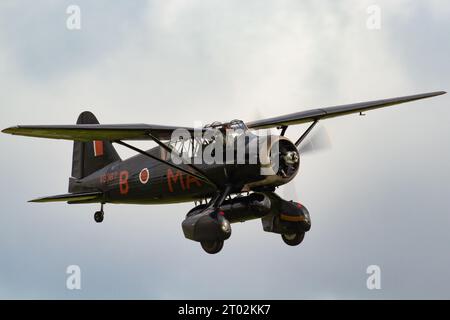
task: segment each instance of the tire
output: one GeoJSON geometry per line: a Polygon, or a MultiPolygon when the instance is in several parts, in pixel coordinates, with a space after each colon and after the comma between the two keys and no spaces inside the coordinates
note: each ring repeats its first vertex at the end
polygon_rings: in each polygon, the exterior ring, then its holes
{"type": "Polygon", "coordinates": [[[201,247],[202,245],[203,250],[209,254],[215,254],[221,251],[222,247],[223,249],[224,241],[222,240],[217,240],[215,241],[207,241],[201,242],[201,247]]]}
{"type": "Polygon", "coordinates": [[[95,211],[94,218],[95,222],[99,223],[103,222],[104,218],[104,213],[101,211],[97,211],[96,213],[95,211]]]}
{"type": "Polygon", "coordinates": [[[305,233],[303,232],[299,232],[301,233],[289,234],[283,234],[281,235],[283,240],[287,245],[292,246],[297,246],[302,243],[303,239],[304,239],[305,233]]]}

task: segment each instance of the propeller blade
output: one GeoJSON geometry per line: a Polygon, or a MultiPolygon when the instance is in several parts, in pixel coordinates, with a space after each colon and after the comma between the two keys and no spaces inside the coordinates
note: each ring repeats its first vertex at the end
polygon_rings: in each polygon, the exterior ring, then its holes
{"type": "Polygon", "coordinates": [[[299,151],[300,155],[309,154],[326,150],[330,149],[332,146],[330,136],[325,128],[320,126],[311,132],[306,138],[299,146],[299,151]]]}

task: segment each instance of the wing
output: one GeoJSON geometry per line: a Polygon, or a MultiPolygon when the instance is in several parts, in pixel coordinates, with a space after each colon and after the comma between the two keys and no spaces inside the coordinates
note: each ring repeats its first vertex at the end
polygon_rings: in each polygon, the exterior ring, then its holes
{"type": "Polygon", "coordinates": [[[81,141],[106,140],[110,141],[123,140],[153,140],[156,138],[160,140],[170,140],[173,131],[177,129],[185,129],[192,133],[194,128],[170,126],[153,125],[147,124],[118,124],[114,125],[102,124],[78,124],[76,125],[34,125],[18,126],[12,127],[2,130],[3,133],[25,136],[45,138],[81,141]]]}
{"type": "Polygon", "coordinates": [[[286,126],[304,123],[313,121],[341,116],[386,107],[413,101],[432,97],[444,94],[447,92],[441,91],[439,92],[435,92],[401,97],[381,100],[357,103],[309,110],[261,120],[253,121],[245,124],[251,129],[264,129],[268,128],[286,126]]]}
{"type": "Polygon", "coordinates": [[[101,201],[103,193],[101,192],[85,192],[83,193],[72,193],[59,195],[40,198],[28,201],[31,202],[39,203],[48,202],[60,202],[79,203],[83,203],[96,202],[101,201]]]}
{"type": "MultiPolygon", "coordinates": [[[[80,124],[76,125],[48,125],[20,126],[12,127],[2,130],[2,132],[17,135],[45,138],[73,140],[78,141],[109,140],[109,141],[124,140],[155,140],[155,138],[161,140],[170,140],[173,131],[177,129],[185,129],[192,133],[195,128],[141,124],[119,124],[115,125],[95,124],[80,124]]],[[[260,129],[298,124],[355,113],[366,111],[431,97],[443,94],[446,92],[434,92],[424,94],[374,101],[325,108],[315,109],[294,113],[287,115],[266,119],[250,122],[246,125],[251,129],[260,129]]]]}

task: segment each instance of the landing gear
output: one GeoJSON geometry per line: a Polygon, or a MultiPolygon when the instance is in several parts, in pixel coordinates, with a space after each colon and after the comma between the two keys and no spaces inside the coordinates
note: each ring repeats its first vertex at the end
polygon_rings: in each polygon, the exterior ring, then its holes
{"type": "Polygon", "coordinates": [[[100,223],[104,220],[104,212],[102,211],[97,211],[96,213],[95,211],[94,218],[95,222],[100,223]]]}
{"type": "Polygon", "coordinates": [[[205,241],[201,242],[201,245],[205,252],[206,252],[209,254],[215,254],[221,251],[222,247],[223,249],[224,241],[222,240],[217,240],[215,241],[205,241]]]}
{"type": "Polygon", "coordinates": [[[231,191],[232,185],[226,185],[225,189],[217,192],[215,196],[205,205],[196,207],[187,214],[186,218],[182,223],[182,227],[184,235],[186,238],[200,243],[205,252],[209,254],[216,254],[222,250],[224,243],[231,235],[231,226],[224,213],[220,208],[231,191]]]}
{"type": "Polygon", "coordinates": [[[287,234],[283,234],[281,235],[283,240],[287,245],[292,246],[296,246],[300,244],[303,240],[305,235],[305,232],[297,232],[299,233],[287,234]]]}
{"type": "Polygon", "coordinates": [[[103,222],[104,218],[103,204],[102,202],[100,211],[95,212],[94,217],[95,222],[99,223],[103,222]]]}

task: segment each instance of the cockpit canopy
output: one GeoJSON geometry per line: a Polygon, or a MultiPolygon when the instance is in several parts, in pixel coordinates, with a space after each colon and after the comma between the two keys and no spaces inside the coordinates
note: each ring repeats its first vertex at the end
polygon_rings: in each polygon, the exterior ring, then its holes
{"type": "Polygon", "coordinates": [[[206,129],[210,128],[213,129],[217,129],[221,131],[224,134],[236,136],[238,134],[242,134],[248,131],[248,128],[245,123],[241,120],[236,119],[226,123],[214,122],[211,124],[205,126],[206,129]]]}
{"type": "Polygon", "coordinates": [[[228,123],[229,130],[230,129],[235,131],[239,130],[243,130],[241,131],[246,132],[248,129],[245,123],[241,120],[232,120],[232,121],[228,123]]]}
{"type": "Polygon", "coordinates": [[[180,154],[187,152],[187,157],[189,158],[197,155],[200,150],[200,145],[204,146],[217,141],[217,135],[221,135],[222,140],[224,144],[246,134],[248,132],[248,128],[245,123],[241,120],[236,119],[226,123],[214,122],[204,126],[204,129],[209,129],[214,130],[213,135],[208,134],[204,133],[204,135],[199,137],[192,136],[191,139],[184,140],[179,137],[170,141],[169,142],[169,146],[173,148],[180,154]]]}

